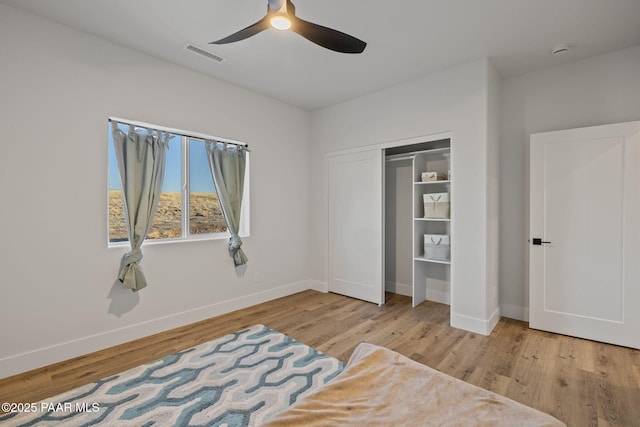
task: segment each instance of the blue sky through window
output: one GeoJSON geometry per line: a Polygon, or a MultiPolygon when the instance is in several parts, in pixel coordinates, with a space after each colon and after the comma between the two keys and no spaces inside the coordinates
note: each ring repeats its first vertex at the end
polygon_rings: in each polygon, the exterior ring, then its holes
{"type": "Polygon", "coordinates": [[[210,170],[204,141],[198,140],[190,139],[189,147],[190,153],[189,165],[190,171],[190,188],[191,192],[204,193],[214,193],[215,190],[210,170]]]}
{"type": "MultiPolygon", "coordinates": [[[[191,192],[199,192],[214,193],[215,191],[209,168],[204,142],[190,139],[190,186],[191,192]]],[[[177,135],[170,140],[166,161],[165,174],[162,189],[163,192],[181,192],[181,137],[177,135]]],[[[108,175],[109,189],[121,189],[119,172],[113,144],[113,139],[110,126],[108,136],[108,175]]],[[[120,124],[119,128],[126,133],[128,126],[120,124]]]]}

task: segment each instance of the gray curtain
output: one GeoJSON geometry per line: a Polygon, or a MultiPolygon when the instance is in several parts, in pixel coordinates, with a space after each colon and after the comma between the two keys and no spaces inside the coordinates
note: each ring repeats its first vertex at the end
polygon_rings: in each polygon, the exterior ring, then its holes
{"type": "Polygon", "coordinates": [[[234,259],[234,263],[236,267],[247,263],[248,259],[241,248],[242,242],[238,235],[246,165],[246,147],[238,145],[207,140],[206,147],[210,169],[224,216],[231,236],[228,247],[230,256],[234,259]]]}
{"type": "Polygon", "coordinates": [[[126,134],[117,127],[117,123],[112,122],[112,129],[113,141],[121,179],[125,218],[129,239],[131,246],[131,251],[125,254],[121,261],[118,279],[122,282],[123,287],[137,291],[147,286],[147,282],[139,264],[143,256],[140,248],[153,222],[161,191],[164,175],[166,154],[171,134],[160,131],[140,128],[129,125],[129,129],[126,134]]]}

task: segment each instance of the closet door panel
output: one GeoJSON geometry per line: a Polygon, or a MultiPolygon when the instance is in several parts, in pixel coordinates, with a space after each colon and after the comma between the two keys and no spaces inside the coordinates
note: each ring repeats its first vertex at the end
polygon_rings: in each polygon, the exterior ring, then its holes
{"type": "Polygon", "coordinates": [[[328,185],[328,229],[329,233],[328,256],[328,287],[329,291],[380,304],[384,303],[383,230],[383,189],[384,191],[382,150],[371,150],[353,153],[329,155],[327,159],[328,185]]]}

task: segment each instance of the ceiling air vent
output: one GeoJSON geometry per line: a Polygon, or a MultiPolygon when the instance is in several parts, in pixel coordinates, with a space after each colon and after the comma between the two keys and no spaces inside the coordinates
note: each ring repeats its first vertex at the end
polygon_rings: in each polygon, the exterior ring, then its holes
{"type": "Polygon", "coordinates": [[[189,51],[193,52],[206,57],[219,63],[225,60],[226,59],[222,57],[206,50],[194,45],[190,43],[188,43],[184,48],[189,51]]]}

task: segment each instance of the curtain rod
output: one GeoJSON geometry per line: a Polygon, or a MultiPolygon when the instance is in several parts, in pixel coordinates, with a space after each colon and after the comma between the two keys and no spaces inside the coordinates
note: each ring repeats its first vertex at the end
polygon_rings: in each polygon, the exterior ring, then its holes
{"type": "Polygon", "coordinates": [[[203,140],[214,140],[218,142],[227,143],[235,145],[243,146],[247,148],[250,146],[246,143],[237,141],[218,137],[215,137],[205,134],[194,132],[185,131],[180,129],[166,127],[133,120],[119,118],[110,116],[107,120],[115,122],[162,131],[172,133],[203,140]]]}

